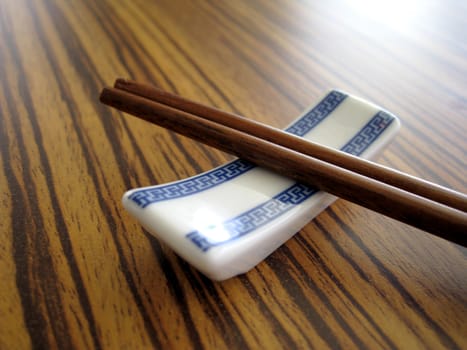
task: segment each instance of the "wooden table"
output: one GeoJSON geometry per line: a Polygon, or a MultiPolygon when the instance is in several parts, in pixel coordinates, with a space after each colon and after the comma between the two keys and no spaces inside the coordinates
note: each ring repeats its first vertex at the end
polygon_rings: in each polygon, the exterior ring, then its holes
{"type": "Polygon", "coordinates": [[[133,118],[126,117],[98,102],[99,91],[120,76],[151,83],[186,97],[283,128],[329,88],[336,87],[379,104],[399,116],[404,127],[382,156],[379,162],[466,193],[467,77],[467,9],[464,1],[392,1],[386,6],[360,1],[172,1],[69,1],[1,0],[0,11],[0,349],[50,348],[67,349],[193,349],[296,348],[367,349],[390,348],[413,349],[467,349],[467,249],[339,199],[272,255],[247,274],[221,282],[209,281],[142,228],[121,206],[120,197],[126,189],[177,180],[212,168],[233,157],[133,118]]]}

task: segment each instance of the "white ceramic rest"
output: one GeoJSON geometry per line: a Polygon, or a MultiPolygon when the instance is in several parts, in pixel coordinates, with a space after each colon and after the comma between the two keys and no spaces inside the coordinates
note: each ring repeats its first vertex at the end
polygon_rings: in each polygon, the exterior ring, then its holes
{"type": "MultiPolygon", "coordinates": [[[[222,280],[248,271],[270,254],[334,201],[336,197],[295,182],[290,179],[242,160],[238,159],[210,171],[176,182],[131,190],[123,195],[123,205],[149,232],[170,246],[174,251],[212,279],[222,280]]],[[[285,130],[289,132],[325,145],[366,158],[374,158],[398,132],[400,124],[396,117],[372,104],[339,91],[330,91],[318,104],[307,111],[285,130]]]]}

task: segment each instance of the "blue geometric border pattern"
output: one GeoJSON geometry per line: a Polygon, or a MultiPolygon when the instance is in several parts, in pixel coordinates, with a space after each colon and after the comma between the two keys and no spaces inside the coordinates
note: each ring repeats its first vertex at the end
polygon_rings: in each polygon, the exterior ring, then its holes
{"type": "Polygon", "coordinates": [[[384,111],[379,111],[362,129],[359,133],[358,133],[346,144],[341,148],[342,151],[358,156],[362,154],[365,149],[385,130],[394,119],[391,115],[384,111]]]}
{"type": "Polygon", "coordinates": [[[297,183],[269,200],[254,208],[234,218],[223,223],[221,229],[223,233],[228,233],[227,240],[224,234],[216,236],[216,232],[220,227],[208,227],[202,231],[193,231],[185,236],[188,238],[204,252],[214,246],[222,244],[249,233],[273,220],[307,199],[318,190],[309,187],[299,183],[297,183]],[[223,237],[219,240],[219,236],[223,237]]]}
{"type": "Polygon", "coordinates": [[[332,91],[316,106],[312,110],[297,121],[285,130],[290,133],[299,136],[303,136],[315,127],[329,115],[347,96],[341,92],[337,91],[332,91]]]}
{"type": "Polygon", "coordinates": [[[255,167],[255,165],[247,161],[240,159],[234,161],[223,166],[203,174],[176,183],[163,186],[159,186],[147,189],[135,191],[128,197],[139,206],[144,208],[151,204],[158,202],[182,197],[194,194],[206,190],[223,183],[236,177],[255,167]]]}
{"type": "MultiPolygon", "coordinates": [[[[192,231],[185,236],[204,252],[208,251],[212,247],[224,244],[245,235],[270,222],[309,198],[318,191],[318,190],[299,183],[296,183],[271,199],[240,215],[220,225],[223,227],[209,227],[204,230],[192,231]],[[215,237],[216,230],[223,233],[215,237]]],[[[373,141],[380,136],[389,125],[393,122],[394,118],[385,112],[380,111],[346,144],[340,149],[354,155],[359,155],[372,144],[373,141]]]]}
{"type": "MultiPolygon", "coordinates": [[[[242,174],[256,166],[245,160],[238,159],[218,168],[191,178],[162,186],[157,186],[135,191],[128,198],[142,208],[144,208],[151,204],[162,201],[174,199],[194,194],[214,187],[232,179],[242,174]]],[[[298,136],[302,136],[309,132],[328,116],[347,96],[339,91],[332,91],[319,103],[305,115],[285,130],[298,136]]]]}

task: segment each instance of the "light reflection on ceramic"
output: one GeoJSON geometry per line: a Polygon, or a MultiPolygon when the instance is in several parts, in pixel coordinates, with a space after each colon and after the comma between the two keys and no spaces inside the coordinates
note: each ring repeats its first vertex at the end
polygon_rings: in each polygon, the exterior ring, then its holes
{"type": "MultiPolygon", "coordinates": [[[[123,206],[153,235],[166,243],[178,254],[206,275],[215,280],[223,280],[248,271],[274,251],[335,200],[334,196],[295,182],[290,179],[242,160],[238,159],[210,171],[176,182],[131,190],[123,195],[123,206]]],[[[286,130],[307,139],[365,158],[374,158],[396,134],[400,125],[399,120],[391,114],[372,104],[339,91],[329,91],[323,99],[289,126],[286,130]]]]}

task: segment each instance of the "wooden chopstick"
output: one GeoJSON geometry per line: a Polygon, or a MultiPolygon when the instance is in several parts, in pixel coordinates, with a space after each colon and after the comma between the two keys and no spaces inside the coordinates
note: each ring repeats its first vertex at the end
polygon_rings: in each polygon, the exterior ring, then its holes
{"type": "Polygon", "coordinates": [[[236,129],[283,146],[296,151],[325,161],[402,189],[463,211],[467,211],[467,196],[461,193],[401,172],[335,149],[324,146],[272,127],[246,118],[211,107],[206,106],[162,90],[150,85],[120,78],[116,80],[114,87],[152,100],[172,107],[236,129]]]}
{"type": "Polygon", "coordinates": [[[280,145],[276,143],[172,107],[124,90],[120,88],[105,88],[102,92],[100,98],[103,103],[189,137],[245,159],[294,179],[375,211],[466,247],[467,213],[357,173],[280,145]]]}

